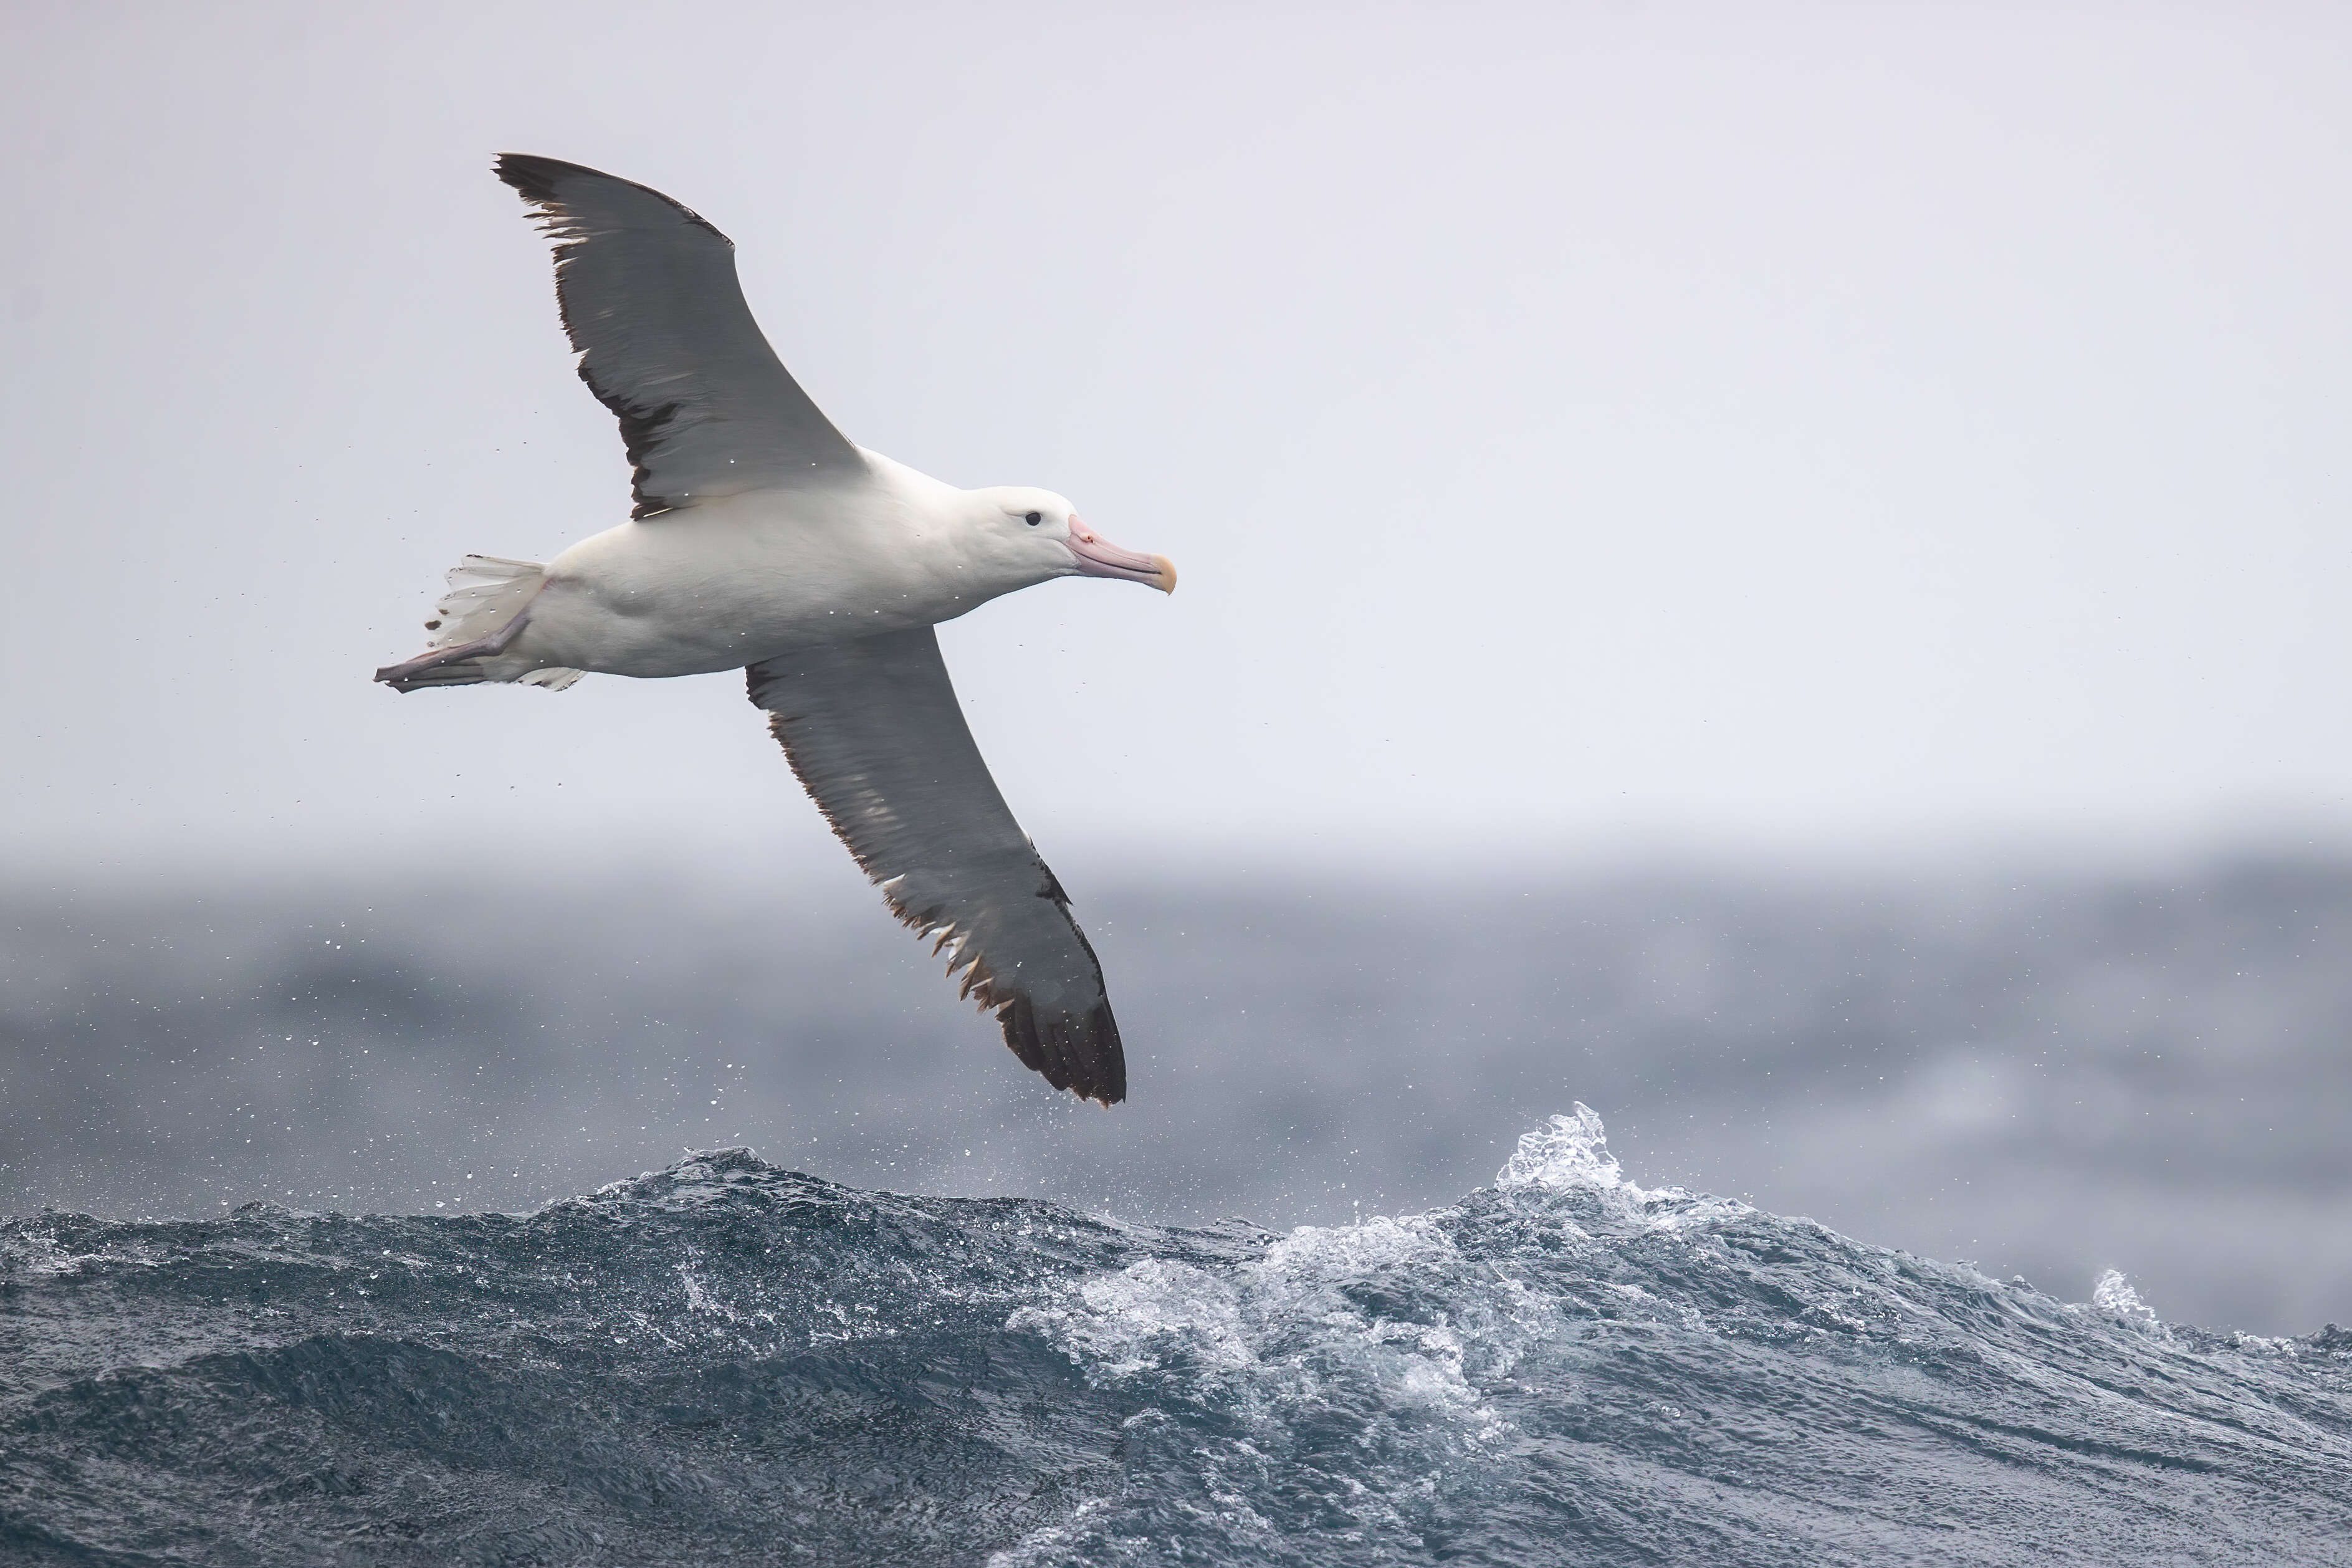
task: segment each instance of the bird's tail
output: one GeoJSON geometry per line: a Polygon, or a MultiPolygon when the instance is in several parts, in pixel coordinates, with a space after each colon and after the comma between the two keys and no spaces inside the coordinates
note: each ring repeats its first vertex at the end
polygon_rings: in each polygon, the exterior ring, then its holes
{"type": "Polygon", "coordinates": [[[580,679],[583,671],[566,668],[537,668],[515,674],[493,673],[489,666],[527,622],[531,603],[546,581],[546,567],[537,563],[469,554],[446,574],[448,588],[424,626],[430,635],[425,654],[377,671],[374,679],[404,691],[423,687],[468,684],[501,680],[562,689],[580,679]]]}

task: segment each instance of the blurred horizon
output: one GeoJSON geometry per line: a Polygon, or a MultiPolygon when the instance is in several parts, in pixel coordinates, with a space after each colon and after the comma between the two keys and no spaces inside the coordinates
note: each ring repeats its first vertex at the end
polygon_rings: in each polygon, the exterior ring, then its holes
{"type": "Polygon", "coordinates": [[[2352,1089],[2352,858],[2244,853],[2128,869],[1892,867],[1792,874],[1682,865],[1496,879],[1379,877],[1325,886],[1244,877],[1115,879],[1076,891],[1129,1041],[1133,1099],[1108,1112],[1054,1092],[1024,1068],[854,874],[834,885],[478,865],[474,881],[349,869],[267,887],[0,884],[0,1211],[54,1205],[111,1215],[200,1214],[252,1199],[301,1207],[440,1212],[525,1208],[724,1143],[857,1187],[1038,1197],[1140,1222],[1200,1221],[1234,1213],[1274,1226],[1431,1208],[1489,1180],[1517,1136],[1580,1100],[1600,1110],[1634,1181],[1707,1189],[2080,1300],[2099,1269],[2122,1268],[2168,1320],[2294,1333],[2352,1315],[2352,1148],[2340,1135],[2352,1089]]]}
{"type": "MultiPolygon", "coordinates": [[[[1344,828],[1269,824],[1264,831],[1141,837],[1086,823],[1037,822],[1013,799],[1013,813],[1081,905],[1092,883],[1220,884],[1234,877],[1338,888],[1401,879],[1436,886],[1492,884],[1522,876],[1538,884],[1662,873],[1835,884],[1914,877],[1969,882],[2043,877],[2163,876],[2234,861],[2305,861],[2325,866],[2352,859],[2352,817],[2304,802],[2218,809],[2168,819],[1888,821],[1763,828],[1650,817],[1527,832],[1513,825],[1398,823],[1344,828]]],[[[771,889],[781,899],[804,889],[832,902],[876,896],[762,731],[759,735],[776,758],[772,795],[753,813],[730,816],[672,802],[682,816],[582,812],[542,823],[408,824],[362,838],[285,823],[248,833],[215,826],[202,837],[152,822],[117,838],[54,837],[16,846],[7,858],[6,882],[100,894],[140,889],[175,896],[212,889],[294,890],[320,878],[408,879],[428,865],[497,883],[643,878],[656,883],[771,889]]]]}

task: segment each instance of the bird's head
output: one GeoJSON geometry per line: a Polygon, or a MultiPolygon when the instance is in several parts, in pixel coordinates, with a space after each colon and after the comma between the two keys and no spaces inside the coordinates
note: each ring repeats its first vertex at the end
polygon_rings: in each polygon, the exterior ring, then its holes
{"type": "Polygon", "coordinates": [[[975,521],[988,554],[1014,563],[1035,582],[1066,575],[1089,575],[1139,583],[1172,594],[1178,574],[1167,557],[1134,552],[1111,543],[1081,521],[1066,499],[1048,490],[1026,487],[996,487],[971,492],[976,502],[975,521]]]}

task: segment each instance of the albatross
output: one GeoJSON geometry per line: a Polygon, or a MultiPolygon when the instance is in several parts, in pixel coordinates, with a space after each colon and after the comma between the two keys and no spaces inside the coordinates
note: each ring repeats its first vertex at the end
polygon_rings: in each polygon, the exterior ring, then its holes
{"type": "Polygon", "coordinates": [[[1173,591],[1172,563],[1105,541],[1057,493],[1027,486],[961,489],[854,444],[838,431],[790,375],[755,322],[738,281],[731,240],[697,213],[654,189],[567,162],[509,153],[494,163],[553,242],[559,311],[588,389],[615,416],[634,474],[631,518],[542,563],[470,554],[448,574],[425,652],[374,674],[397,691],[489,682],[562,689],[590,672],[655,679],[740,668],[794,773],[898,918],[950,953],[949,974],[997,1019],[1013,1054],[1054,1086],[1109,1105],[1126,1097],[1124,1054],[1098,963],[1061,886],[1011,814],[968,730],[932,628],[998,596],[1058,577],[1084,574],[1173,591]]]}

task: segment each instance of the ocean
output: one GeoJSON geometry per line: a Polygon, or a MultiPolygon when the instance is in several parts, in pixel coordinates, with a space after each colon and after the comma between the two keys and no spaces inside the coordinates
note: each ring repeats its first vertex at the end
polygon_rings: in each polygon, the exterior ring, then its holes
{"type": "Polygon", "coordinates": [[[1077,889],[1130,1043],[1134,1099],[1111,1111],[1045,1091],[842,866],[793,882],[477,868],[464,888],[313,868],[279,884],[150,876],[1,887],[0,1564],[907,1563],[2352,1564],[2352,866],[2242,855],[2148,867],[1790,874],[1685,868],[1444,882],[1218,876],[1077,889]]]}
{"type": "Polygon", "coordinates": [[[850,1188],[723,1148],[526,1212],[368,1216],[250,1204],[202,1219],[123,1222],[47,1213],[0,1226],[0,1560],[23,1564],[1763,1564],[2352,1563],[2352,1331],[2273,1338],[2165,1322],[2115,1275],[2077,1302],[1714,1195],[1636,1184],[1610,1152],[1599,1116],[1580,1104],[1524,1133],[1493,1180],[1443,1206],[1275,1231],[1238,1220],[1182,1227],[1125,1222],[1032,1199],[925,1197],[850,1188]]]}
{"type": "Polygon", "coordinates": [[[1605,1111],[1620,1153],[1651,1183],[1714,1191],[1914,1254],[1964,1261],[2076,1300],[2117,1268],[2165,1318],[2282,1336],[2352,1315],[2352,864],[2243,855],[2119,868],[1892,866],[1838,876],[1668,868],[1455,881],[1220,868],[1188,882],[1067,876],[1108,972],[1130,1053],[1131,1100],[1110,1112],[1043,1089],[837,854],[798,874],[754,866],[736,879],[481,864],[460,885],[316,866],[276,884],[131,868],[106,883],[0,882],[0,1215],[60,1208],[121,1219],[222,1215],[251,1200],[343,1214],[521,1212],[705,1148],[736,1144],[858,1188],[1031,1199],[1164,1226],[1242,1215],[1274,1229],[1436,1209],[1491,1177],[1522,1131],[1578,1100],[1605,1111]]]}

